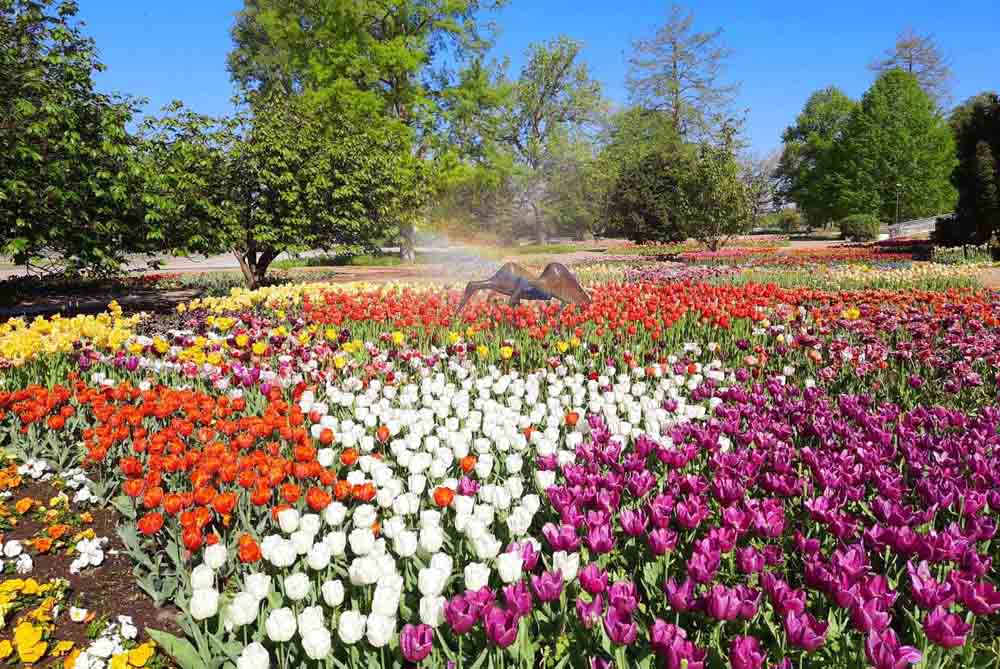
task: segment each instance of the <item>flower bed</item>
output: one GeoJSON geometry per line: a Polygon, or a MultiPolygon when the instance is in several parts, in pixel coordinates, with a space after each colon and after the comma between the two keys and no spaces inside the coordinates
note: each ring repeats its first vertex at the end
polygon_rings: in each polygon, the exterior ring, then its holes
{"type": "MultiPolygon", "coordinates": [[[[101,566],[114,548],[151,604],[177,603],[177,628],[108,611],[89,639],[76,641],[66,667],[141,666],[168,658],[180,667],[418,666],[824,667],[988,666],[997,659],[996,513],[1000,506],[1000,414],[995,408],[1000,347],[1000,302],[976,290],[820,290],[759,285],[710,285],[736,271],[728,267],[690,268],[688,275],[658,276],[653,269],[590,287],[594,303],[584,308],[477,301],[457,320],[458,291],[434,287],[282,286],[189,303],[172,321],[134,323],[114,341],[81,328],[51,351],[18,347],[0,394],[0,438],[17,462],[0,473],[68,471],[74,498],[120,519],[118,536],[80,535],[83,512],[11,493],[0,519],[33,518],[16,540],[33,555],[60,554],[68,581],[101,566]]],[[[23,617],[38,603],[26,600],[8,621],[9,659],[24,649],[23,664],[58,637],[23,617]]],[[[14,555],[4,561],[4,584],[31,576],[14,555]]],[[[52,620],[79,615],[66,606],[52,620]]]]}

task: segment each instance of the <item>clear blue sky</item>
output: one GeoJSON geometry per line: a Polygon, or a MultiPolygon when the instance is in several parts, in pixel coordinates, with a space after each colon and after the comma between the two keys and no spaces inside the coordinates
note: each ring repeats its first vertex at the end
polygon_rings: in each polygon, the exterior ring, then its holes
{"type": "MultiPolygon", "coordinates": [[[[780,136],[812,91],[834,83],[858,98],[872,81],[865,64],[893,43],[896,33],[909,24],[919,32],[934,32],[950,59],[954,70],[953,97],[956,102],[984,90],[1000,88],[1000,4],[994,0],[879,2],[842,1],[838,2],[726,2],[715,0],[693,4],[697,29],[708,30],[723,27],[725,40],[735,51],[728,70],[729,78],[743,82],[738,107],[748,110],[747,131],[753,150],[762,154],[780,145],[780,136]]],[[[233,90],[224,62],[231,45],[229,34],[233,14],[242,6],[242,0],[80,0],[82,18],[87,22],[86,32],[95,38],[108,69],[99,78],[101,88],[147,97],[153,111],[172,99],[181,99],[197,111],[213,114],[228,113],[233,90]]],[[[646,36],[666,17],[670,3],[656,0],[514,0],[496,17],[500,30],[494,55],[511,57],[515,72],[529,43],[564,33],[585,43],[585,57],[610,98],[624,103],[625,62],[632,40],[646,36]]]]}

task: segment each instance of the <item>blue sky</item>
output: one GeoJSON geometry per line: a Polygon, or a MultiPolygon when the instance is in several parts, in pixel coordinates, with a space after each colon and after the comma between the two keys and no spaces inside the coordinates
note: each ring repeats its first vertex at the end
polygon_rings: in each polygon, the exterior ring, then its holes
{"type": "MultiPolygon", "coordinates": [[[[955,102],[986,89],[1000,89],[1000,32],[1000,4],[994,0],[879,2],[712,2],[692,3],[698,30],[724,29],[725,40],[735,52],[728,69],[729,78],[743,82],[737,107],[748,110],[746,130],[753,150],[761,154],[780,147],[780,133],[794,118],[811,91],[834,83],[858,98],[873,80],[865,65],[893,43],[896,32],[911,24],[918,32],[934,32],[950,59],[954,70],[953,95],[955,102]]],[[[242,0],[79,0],[87,33],[95,38],[108,70],[99,76],[100,87],[149,98],[152,111],[177,98],[198,111],[211,114],[228,113],[233,90],[225,65],[233,14],[242,6],[242,0]]],[[[649,35],[667,16],[670,3],[656,0],[513,0],[496,18],[500,28],[494,55],[511,57],[515,72],[528,45],[563,33],[584,42],[586,60],[612,100],[625,102],[626,59],[633,40],[649,35]]]]}

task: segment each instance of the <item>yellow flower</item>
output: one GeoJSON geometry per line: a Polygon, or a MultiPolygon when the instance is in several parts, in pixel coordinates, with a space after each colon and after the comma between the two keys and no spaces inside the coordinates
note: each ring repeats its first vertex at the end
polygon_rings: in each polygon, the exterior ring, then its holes
{"type": "Polygon", "coordinates": [[[110,664],[110,669],[129,669],[128,656],[128,651],[114,655],[111,659],[110,664]]]}
{"type": "Polygon", "coordinates": [[[5,639],[6,640],[0,640],[0,660],[5,659],[11,655],[13,651],[13,647],[10,641],[5,639]]]}
{"type": "Polygon", "coordinates": [[[74,641],[63,640],[56,643],[49,655],[52,657],[59,657],[67,653],[74,648],[74,641]]]}
{"type": "Polygon", "coordinates": [[[14,637],[14,646],[18,653],[19,658],[22,662],[31,663],[38,661],[46,652],[48,645],[42,638],[43,634],[42,628],[27,622],[22,622],[15,628],[14,637]]]}
{"type": "Polygon", "coordinates": [[[339,338],[339,334],[334,327],[330,327],[325,330],[324,337],[329,341],[335,341],[339,338]]]}
{"type": "Polygon", "coordinates": [[[246,346],[249,341],[249,337],[245,334],[241,334],[236,336],[235,341],[236,345],[242,348],[246,346]]]}
{"type": "Polygon", "coordinates": [[[512,357],[513,353],[512,347],[508,346],[503,346],[500,350],[500,355],[504,360],[508,360],[512,357]]]}
{"type": "Polygon", "coordinates": [[[559,353],[565,353],[568,349],[570,345],[566,342],[561,340],[556,343],[556,347],[559,353]]]}
{"type": "Polygon", "coordinates": [[[169,345],[167,341],[162,338],[158,336],[153,339],[153,346],[157,353],[162,354],[166,353],[169,349],[169,345]]]}
{"type": "Polygon", "coordinates": [[[574,336],[569,342],[571,347],[575,348],[579,347],[581,343],[580,339],[574,336]]]}
{"type": "Polygon", "coordinates": [[[403,333],[399,331],[394,331],[391,335],[392,342],[397,346],[401,345],[404,341],[405,337],[403,333]]]}
{"type": "Polygon", "coordinates": [[[459,333],[453,331],[449,331],[448,338],[449,344],[457,344],[461,337],[459,333]]]}
{"type": "Polygon", "coordinates": [[[484,345],[480,344],[476,349],[478,356],[482,359],[488,357],[488,348],[484,345]]]}
{"type": "Polygon", "coordinates": [[[33,595],[38,594],[39,590],[39,584],[34,578],[30,578],[25,580],[23,586],[21,590],[23,594],[28,595],[33,595]]]}
{"type": "Polygon", "coordinates": [[[468,326],[466,330],[466,338],[470,339],[474,337],[476,333],[476,329],[472,326],[468,326]]]}
{"type": "Polygon", "coordinates": [[[346,364],[346,356],[339,355],[334,358],[334,365],[338,370],[344,368],[346,364]]]}
{"type": "Polygon", "coordinates": [[[257,341],[252,345],[252,350],[255,355],[262,355],[266,352],[267,348],[267,343],[263,341],[257,341]]]}
{"type": "Polygon", "coordinates": [[[154,654],[154,646],[152,642],[147,642],[130,651],[128,654],[128,663],[134,667],[144,667],[154,654]]]}

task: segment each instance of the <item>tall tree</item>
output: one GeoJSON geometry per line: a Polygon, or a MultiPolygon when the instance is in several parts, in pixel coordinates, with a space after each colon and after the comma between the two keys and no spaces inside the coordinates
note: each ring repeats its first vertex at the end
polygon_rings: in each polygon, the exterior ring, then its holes
{"type": "MultiPolygon", "coordinates": [[[[449,91],[470,81],[460,76],[462,69],[481,58],[491,44],[490,26],[481,20],[481,11],[502,6],[507,0],[310,0],[248,0],[234,32],[235,48],[230,60],[234,75],[249,90],[265,89],[278,73],[311,100],[367,124],[392,124],[406,129],[410,135],[410,152],[419,157],[432,157],[436,135],[449,125],[444,102],[449,91]]],[[[413,225],[400,220],[402,256],[413,259],[413,225]]]]}
{"type": "Polygon", "coordinates": [[[736,153],[735,130],[729,127],[723,127],[721,140],[717,142],[703,142],[699,148],[698,156],[693,169],[684,176],[681,212],[684,231],[691,237],[703,243],[713,252],[721,247],[733,236],[748,232],[752,222],[753,206],[753,196],[741,176],[741,169],[736,153]]]}
{"type": "Polygon", "coordinates": [[[547,43],[533,44],[529,48],[526,62],[517,80],[511,84],[512,92],[502,115],[499,136],[525,168],[530,178],[527,199],[533,214],[534,232],[537,243],[544,243],[546,234],[542,203],[558,140],[583,130],[595,122],[603,104],[600,84],[590,77],[589,69],[579,56],[583,45],[566,37],[559,37],[547,43]]]}
{"type": "Polygon", "coordinates": [[[773,152],[764,157],[746,156],[741,162],[741,177],[749,197],[750,219],[751,230],[758,225],[765,214],[775,209],[778,203],[776,173],[781,155],[777,152],[773,152]]]}
{"type": "Polygon", "coordinates": [[[914,76],[901,70],[890,70],[879,77],[865,94],[859,107],[853,112],[842,139],[837,145],[835,163],[829,182],[836,195],[837,206],[847,214],[872,214],[889,224],[896,219],[905,220],[950,212],[955,203],[955,191],[949,180],[956,161],[954,140],[950,129],[914,76]]]}
{"type": "Polygon", "coordinates": [[[22,263],[43,256],[53,263],[52,269],[112,273],[119,268],[127,252],[148,249],[145,229],[139,223],[136,193],[141,180],[134,159],[135,141],[126,129],[138,108],[137,100],[98,93],[94,87],[93,74],[102,70],[94,41],[83,34],[76,18],[78,8],[75,2],[0,0],[0,243],[0,252],[22,263]]]}
{"type": "Polygon", "coordinates": [[[666,23],[649,39],[635,41],[633,45],[634,52],[629,61],[627,84],[633,103],[646,109],[664,113],[671,118],[675,129],[683,138],[695,138],[714,132],[731,119],[731,107],[739,90],[739,84],[723,82],[725,63],[733,52],[721,42],[722,28],[709,32],[694,31],[694,16],[692,11],[673,4],[666,23]]]}
{"type": "Polygon", "coordinates": [[[216,119],[193,113],[175,103],[162,117],[148,120],[143,127],[149,179],[145,189],[146,215],[165,231],[164,246],[190,252],[213,253],[232,252],[239,262],[250,288],[261,284],[272,261],[283,252],[351,246],[368,246],[386,232],[402,212],[419,207],[422,191],[418,164],[405,151],[405,138],[387,127],[365,127],[344,116],[330,127],[300,98],[273,94],[255,99],[253,109],[228,118],[216,119]]]}
{"type": "Polygon", "coordinates": [[[895,45],[885,51],[882,57],[875,59],[868,68],[879,75],[893,69],[900,69],[915,76],[919,82],[921,87],[934,101],[940,107],[944,107],[949,100],[952,71],[947,59],[933,34],[920,35],[911,27],[907,27],[897,35],[895,45]]]}
{"type": "Polygon", "coordinates": [[[811,226],[818,227],[843,216],[839,209],[829,182],[829,176],[835,164],[835,148],[841,139],[857,103],[835,87],[829,87],[812,93],[793,124],[784,130],[782,151],[775,175],[777,181],[776,192],[779,198],[794,203],[806,216],[811,226]]]}
{"type": "Polygon", "coordinates": [[[958,162],[952,176],[952,182],[958,191],[958,202],[954,219],[943,222],[936,233],[942,242],[961,243],[987,241],[1000,232],[1000,95],[991,92],[977,95],[957,107],[950,117],[957,147],[958,162]]]}

